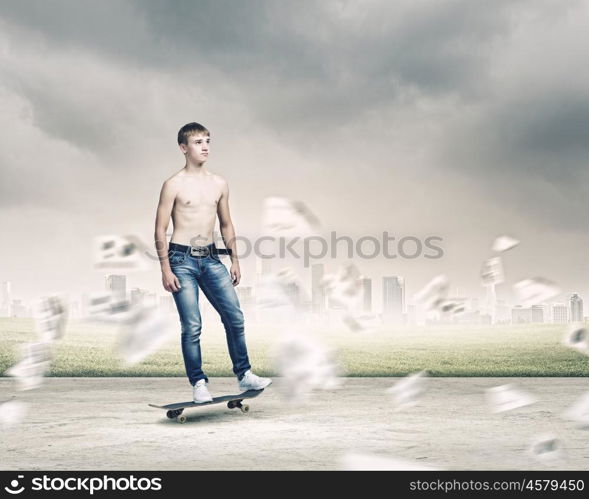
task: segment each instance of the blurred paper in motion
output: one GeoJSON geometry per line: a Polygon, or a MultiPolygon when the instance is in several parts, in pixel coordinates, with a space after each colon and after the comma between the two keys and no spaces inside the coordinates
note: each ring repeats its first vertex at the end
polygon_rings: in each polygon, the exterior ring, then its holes
{"type": "Polygon", "coordinates": [[[534,438],[529,450],[530,453],[533,458],[546,464],[553,464],[558,461],[562,461],[566,458],[563,442],[554,434],[546,434],[544,435],[540,435],[534,438]]]}
{"type": "Polygon", "coordinates": [[[550,280],[540,277],[533,278],[520,281],[512,286],[523,307],[530,307],[537,304],[554,297],[561,293],[561,290],[550,280]]]}
{"type": "Polygon", "coordinates": [[[500,257],[493,257],[484,261],[482,266],[481,273],[481,282],[483,286],[491,285],[495,285],[500,284],[504,282],[504,276],[502,262],[500,257]]]}
{"type": "Polygon", "coordinates": [[[28,343],[22,346],[22,352],[21,359],[18,363],[7,370],[5,374],[17,378],[20,390],[30,390],[38,388],[43,383],[44,377],[50,366],[51,355],[50,344],[46,342],[39,342],[35,343],[28,343]]]}
{"type": "Polygon", "coordinates": [[[132,318],[128,323],[123,326],[119,343],[119,352],[126,364],[131,365],[141,362],[144,358],[158,350],[170,338],[174,328],[174,323],[169,315],[158,309],[144,306],[137,306],[132,309],[132,318]]]}
{"type": "Polygon", "coordinates": [[[0,427],[3,431],[19,424],[23,421],[28,409],[27,404],[14,400],[10,400],[0,403],[0,427]]]}
{"type": "Polygon", "coordinates": [[[265,199],[264,205],[263,226],[263,233],[271,236],[288,238],[315,235],[320,225],[319,220],[303,202],[280,197],[270,197],[265,199]]]}
{"type": "Polygon", "coordinates": [[[330,306],[334,306],[342,308],[346,310],[353,310],[361,294],[361,275],[357,267],[354,264],[350,263],[339,267],[335,274],[326,274],[321,280],[321,284],[328,298],[330,306]]]}
{"type": "Polygon", "coordinates": [[[374,314],[348,315],[347,314],[342,316],[343,323],[353,332],[361,332],[365,333],[369,332],[373,332],[383,325],[383,321],[378,315],[374,314]]]}
{"type": "Polygon", "coordinates": [[[420,372],[407,376],[399,381],[385,392],[391,395],[393,404],[396,411],[400,411],[416,405],[420,396],[424,393],[424,379],[427,375],[427,371],[420,371],[420,372]]]}
{"type": "Polygon", "coordinates": [[[50,295],[52,296],[43,297],[35,302],[33,310],[36,328],[39,333],[42,342],[49,342],[58,340],[62,338],[64,334],[68,316],[66,302],[64,298],[58,295],[50,295]]]}
{"type": "Polygon", "coordinates": [[[566,409],[562,416],[566,419],[572,420],[583,425],[589,425],[589,391],[584,393],[581,397],[574,402],[573,405],[566,409]]]}
{"type": "Polygon", "coordinates": [[[149,266],[146,255],[147,247],[138,237],[131,235],[103,235],[94,238],[94,269],[104,271],[130,270],[139,271],[148,270],[149,266]]]}
{"type": "Polygon", "coordinates": [[[441,274],[429,281],[419,292],[414,295],[414,299],[426,309],[432,311],[440,309],[442,305],[446,302],[446,298],[449,290],[449,282],[447,277],[443,274],[441,274]]]}
{"type": "Polygon", "coordinates": [[[504,252],[516,247],[520,242],[520,241],[507,235],[503,235],[496,238],[491,249],[496,252],[504,252]]]}
{"type": "Polygon", "coordinates": [[[517,388],[511,384],[507,384],[487,389],[485,393],[487,402],[493,412],[496,413],[505,412],[526,406],[536,402],[536,398],[530,394],[517,388]]]}
{"type": "Polygon", "coordinates": [[[333,361],[330,352],[316,341],[308,337],[303,333],[284,332],[281,340],[277,347],[274,355],[277,369],[282,377],[281,386],[285,398],[293,402],[300,402],[306,400],[315,389],[331,389],[340,387],[336,365],[333,361]]]}
{"type": "Polygon", "coordinates": [[[110,292],[102,292],[92,294],[89,299],[88,306],[88,313],[85,319],[92,322],[105,323],[118,323],[122,324],[129,323],[133,321],[136,313],[129,301],[125,299],[119,299],[110,292]]]}
{"type": "Polygon", "coordinates": [[[569,326],[569,328],[562,343],[568,347],[576,350],[586,355],[589,355],[589,333],[587,327],[582,323],[574,323],[569,326]]]}

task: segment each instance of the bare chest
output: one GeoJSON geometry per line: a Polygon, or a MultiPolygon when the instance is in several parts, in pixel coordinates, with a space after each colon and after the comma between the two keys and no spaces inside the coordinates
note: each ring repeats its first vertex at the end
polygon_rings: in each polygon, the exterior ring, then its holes
{"type": "Polygon", "coordinates": [[[222,193],[219,184],[209,177],[202,179],[188,179],[183,181],[177,193],[176,200],[176,208],[185,211],[196,211],[210,209],[216,209],[222,193]]]}

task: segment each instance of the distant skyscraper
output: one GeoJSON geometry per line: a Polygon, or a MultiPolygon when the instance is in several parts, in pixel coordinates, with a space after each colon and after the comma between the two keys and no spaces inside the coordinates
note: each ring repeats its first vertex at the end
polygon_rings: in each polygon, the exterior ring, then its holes
{"type": "Polygon", "coordinates": [[[570,313],[570,318],[571,322],[583,322],[583,301],[577,293],[573,293],[569,301],[570,313]]]}
{"type": "Polygon", "coordinates": [[[11,314],[11,306],[12,298],[11,289],[11,285],[10,281],[2,281],[0,285],[0,316],[5,317],[9,317],[11,314]]]}
{"type": "Polygon", "coordinates": [[[532,323],[532,308],[523,308],[520,304],[511,309],[512,324],[532,323]]]}
{"type": "Polygon", "coordinates": [[[158,308],[166,312],[172,312],[176,311],[176,309],[174,299],[171,293],[166,294],[168,295],[160,295],[159,297],[159,301],[158,308]]]}
{"type": "Polygon", "coordinates": [[[250,286],[238,286],[236,289],[239,300],[241,306],[246,306],[254,304],[253,292],[253,288],[250,286]]]}
{"type": "Polygon", "coordinates": [[[405,294],[405,285],[404,278],[399,276],[388,276],[383,278],[382,290],[383,296],[383,317],[399,322],[402,320],[404,310],[405,294]]]}
{"type": "Polygon", "coordinates": [[[318,314],[323,314],[326,309],[326,296],[324,287],[320,286],[324,275],[324,264],[313,264],[311,267],[311,285],[312,295],[311,299],[312,303],[312,312],[318,314]]]}
{"type": "Polygon", "coordinates": [[[272,258],[262,258],[258,256],[256,258],[256,275],[258,278],[264,275],[269,275],[272,271],[272,264],[271,266],[272,258]]]}
{"type": "Polygon", "coordinates": [[[116,300],[126,300],[126,275],[107,275],[105,285],[106,290],[111,292],[113,296],[116,300]]]}
{"type": "Polygon", "coordinates": [[[80,303],[78,300],[71,300],[69,304],[69,317],[74,318],[78,318],[81,316],[80,303]]]}
{"type": "Polygon", "coordinates": [[[362,312],[372,313],[372,279],[368,278],[362,278],[360,281],[361,286],[362,302],[362,312]]]}
{"type": "Polygon", "coordinates": [[[568,323],[568,307],[563,303],[555,303],[552,308],[553,312],[552,317],[553,315],[553,323],[568,323]]]}
{"type": "Polygon", "coordinates": [[[264,277],[269,275],[272,271],[271,259],[267,258],[262,258],[256,255],[255,265],[256,265],[254,285],[254,293],[260,293],[260,289],[263,287],[264,277]]]}
{"type": "Polygon", "coordinates": [[[30,312],[20,299],[16,299],[12,301],[10,308],[11,312],[11,317],[27,317],[31,315],[30,312]]]}
{"type": "Polygon", "coordinates": [[[534,323],[544,323],[544,307],[541,305],[535,305],[531,307],[531,322],[534,323]]]}
{"type": "Polygon", "coordinates": [[[510,320],[510,307],[506,304],[505,300],[498,300],[496,306],[496,316],[495,318],[497,323],[508,323],[510,320]]]}
{"type": "Polygon", "coordinates": [[[285,283],[283,288],[286,295],[289,299],[292,304],[297,308],[301,306],[302,302],[301,290],[296,283],[285,283]]]}
{"type": "Polygon", "coordinates": [[[145,297],[148,293],[148,291],[140,288],[135,287],[137,288],[132,288],[130,292],[130,300],[132,304],[143,304],[145,297]]]}
{"type": "Polygon", "coordinates": [[[154,292],[148,291],[147,290],[143,297],[143,306],[148,307],[157,307],[159,303],[158,295],[154,292]]]}

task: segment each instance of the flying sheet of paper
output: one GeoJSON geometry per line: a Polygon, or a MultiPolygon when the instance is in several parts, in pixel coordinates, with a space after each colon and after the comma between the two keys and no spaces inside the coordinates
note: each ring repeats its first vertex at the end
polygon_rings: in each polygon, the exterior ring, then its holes
{"type": "Polygon", "coordinates": [[[2,430],[6,430],[19,424],[23,421],[28,410],[28,405],[23,402],[15,400],[11,400],[0,403],[0,427],[2,430]]]}
{"type": "Polygon", "coordinates": [[[538,400],[534,396],[516,387],[512,384],[506,384],[487,389],[485,393],[487,402],[490,407],[492,412],[497,413],[505,412],[526,406],[534,403],[538,400]]]}
{"type": "Polygon", "coordinates": [[[572,420],[583,425],[589,425],[589,391],[587,391],[579,398],[568,408],[564,411],[563,416],[566,419],[572,420]]]}
{"type": "Polygon", "coordinates": [[[370,314],[350,315],[346,314],[341,317],[343,322],[352,332],[361,332],[366,333],[375,331],[382,326],[382,319],[375,314],[370,314]]]}
{"type": "Polygon", "coordinates": [[[35,325],[42,342],[46,342],[55,341],[60,339],[64,336],[68,315],[66,301],[62,296],[56,295],[52,295],[41,298],[34,303],[33,310],[35,325]]]}
{"type": "Polygon", "coordinates": [[[539,304],[544,301],[554,297],[561,293],[561,289],[553,282],[547,279],[539,277],[523,280],[513,285],[514,292],[515,292],[523,307],[530,307],[539,304]]]}
{"type": "Polygon", "coordinates": [[[449,299],[443,301],[440,306],[439,309],[442,313],[452,315],[459,315],[465,312],[466,308],[464,299],[449,299]]]}
{"type": "Polygon", "coordinates": [[[400,411],[415,406],[423,393],[425,388],[425,378],[427,375],[427,371],[420,371],[420,372],[407,376],[399,381],[387,390],[385,391],[390,395],[394,407],[396,411],[400,411]]]}
{"type": "Polygon", "coordinates": [[[496,238],[491,249],[496,252],[504,252],[516,247],[520,242],[520,241],[507,235],[503,235],[496,238]]]}
{"type": "Polygon", "coordinates": [[[21,347],[21,360],[16,364],[7,370],[6,374],[16,378],[18,382],[20,390],[30,390],[38,388],[44,382],[44,377],[50,366],[51,355],[50,344],[46,342],[39,342],[35,343],[27,343],[21,347]]]}
{"type": "Polygon", "coordinates": [[[150,266],[147,256],[148,247],[137,236],[131,235],[120,235],[113,234],[109,235],[96,236],[94,239],[94,269],[102,271],[117,271],[121,270],[132,271],[140,271],[149,270],[150,266]]]}
{"type": "Polygon", "coordinates": [[[483,286],[490,285],[495,285],[500,284],[504,282],[504,275],[502,262],[500,257],[493,257],[484,261],[481,270],[481,282],[483,286]]]}
{"type": "Polygon", "coordinates": [[[572,348],[586,355],[589,355],[589,332],[586,326],[581,323],[572,323],[569,327],[562,343],[567,347],[572,348]]]}
{"type": "Polygon", "coordinates": [[[282,338],[275,349],[274,356],[277,369],[281,377],[281,389],[285,398],[291,402],[301,402],[307,399],[313,391],[338,388],[342,382],[338,379],[338,370],[329,351],[316,340],[310,338],[305,335],[292,332],[282,333],[282,338]]]}
{"type": "Polygon", "coordinates": [[[173,329],[173,325],[170,316],[158,309],[141,306],[136,309],[132,321],[123,327],[119,344],[119,352],[124,361],[127,365],[133,365],[141,361],[146,357],[161,348],[171,336],[173,329]]]}
{"type": "Polygon", "coordinates": [[[442,274],[435,277],[424,286],[419,292],[414,295],[414,300],[421,304],[426,310],[439,310],[441,306],[445,303],[449,288],[449,282],[447,278],[444,274],[442,274]]]}
{"type": "Polygon", "coordinates": [[[303,202],[280,197],[270,197],[265,199],[264,205],[263,224],[263,233],[277,238],[281,237],[288,238],[315,235],[320,225],[318,218],[312,212],[303,202]]]}
{"type": "Polygon", "coordinates": [[[258,307],[262,309],[273,308],[278,309],[282,308],[286,309],[293,310],[301,306],[304,301],[306,296],[299,280],[291,273],[293,269],[283,269],[279,272],[260,276],[256,290],[256,303],[258,307]]]}
{"type": "Polygon", "coordinates": [[[553,463],[557,461],[563,461],[566,457],[563,441],[555,434],[545,434],[543,435],[539,435],[534,438],[530,446],[529,451],[530,454],[533,458],[546,464],[553,463]]]}
{"type": "Polygon", "coordinates": [[[135,307],[127,300],[119,299],[109,292],[101,292],[99,293],[94,293],[90,296],[88,306],[88,313],[85,319],[92,322],[122,324],[133,323],[136,313],[135,307]]]}
{"type": "Polygon", "coordinates": [[[328,274],[323,277],[321,281],[321,285],[329,299],[330,304],[339,306],[347,310],[353,309],[357,301],[361,295],[361,275],[357,267],[350,263],[340,266],[334,274],[328,274]]]}

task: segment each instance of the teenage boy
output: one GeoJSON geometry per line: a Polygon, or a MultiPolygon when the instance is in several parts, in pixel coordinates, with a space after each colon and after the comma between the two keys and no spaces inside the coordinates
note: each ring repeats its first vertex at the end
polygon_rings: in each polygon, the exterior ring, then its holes
{"type": "Polygon", "coordinates": [[[186,373],[193,388],[193,399],[197,404],[213,400],[207,388],[208,379],[203,371],[200,346],[201,318],[199,307],[199,287],[220,316],[225,330],[229,353],[240,390],[260,390],[271,384],[272,379],[259,377],[251,372],[244,332],[244,319],[234,287],[238,285],[241,277],[236,248],[234,227],[230,215],[228,200],[229,192],[226,180],[204,168],[210,152],[210,132],[203,126],[197,123],[189,123],[179,130],[177,142],[185,158],[185,166],[165,181],[161,190],[155,225],[155,243],[161,265],[163,287],[173,294],[181,324],[181,344],[186,373]],[[231,260],[230,270],[220,261],[219,254],[222,250],[216,248],[212,238],[216,215],[219,219],[221,234],[231,260]],[[171,216],[174,228],[168,250],[166,248],[166,233],[171,216]]]}

